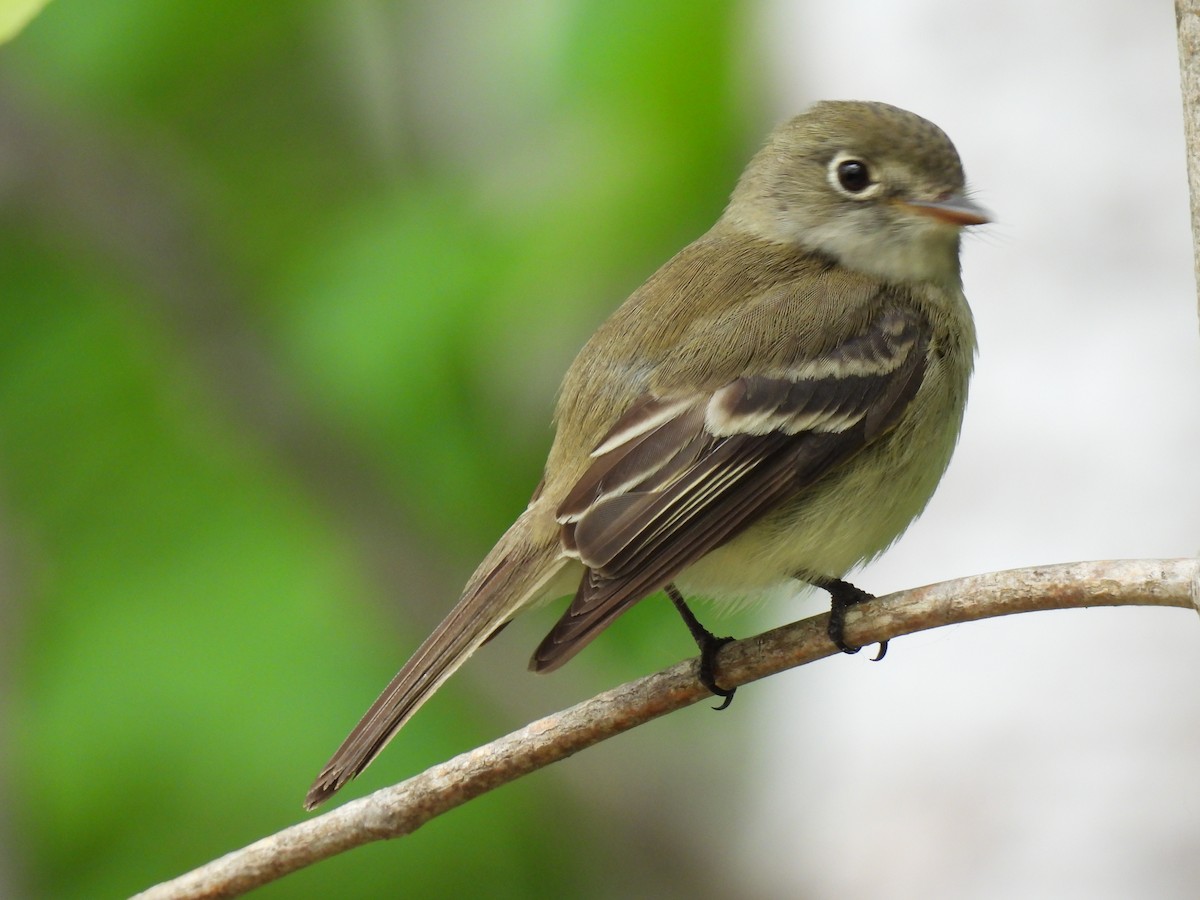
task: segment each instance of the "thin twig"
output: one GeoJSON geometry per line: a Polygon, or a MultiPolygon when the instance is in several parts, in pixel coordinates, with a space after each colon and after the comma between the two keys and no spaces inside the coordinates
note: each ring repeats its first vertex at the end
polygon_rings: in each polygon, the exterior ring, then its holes
{"type": "MultiPolygon", "coordinates": [[[[436,766],[412,778],[284,830],[137,895],[144,900],[233,897],[356,846],[409,834],[431,819],[493,789],[643,723],[711,696],[696,680],[695,659],[609,691],[436,766]]],[[[938,626],[1033,610],[1128,605],[1200,607],[1200,567],[1194,559],[1085,562],[1023,569],[966,578],[888,595],[847,612],[846,639],[858,644],[870,644],[938,626]]],[[[818,616],[727,645],[719,654],[719,683],[734,687],[838,653],[826,636],[827,615],[818,616]]]]}

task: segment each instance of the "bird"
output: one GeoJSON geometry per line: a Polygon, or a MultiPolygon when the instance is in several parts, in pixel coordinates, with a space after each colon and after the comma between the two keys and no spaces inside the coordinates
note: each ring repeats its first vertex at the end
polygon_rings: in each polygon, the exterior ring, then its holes
{"type": "Polygon", "coordinates": [[[555,410],[555,434],[542,477],[527,506],[470,577],[457,603],[394,677],[321,771],[304,800],[312,810],[365,769],[417,710],[474,652],[519,614],[569,595],[570,604],[533,654],[529,668],[544,673],[561,667],[634,603],[665,590],[700,647],[699,680],[716,695],[733,698],[716,680],[715,653],[724,642],[702,626],[687,606],[686,595],[730,603],[816,586],[831,594],[830,638],[842,651],[855,652],[841,634],[846,608],[871,596],[842,577],[887,549],[923,510],[949,463],[961,427],[976,348],[974,321],[962,289],[959,255],[962,229],[988,223],[990,214],[968,196],[958,152],[941,128],[913,113],[878,101],[821,101],[777,127],[749,162],[715,225],[665,263],[594,332],[565,374],[555,410]]]}

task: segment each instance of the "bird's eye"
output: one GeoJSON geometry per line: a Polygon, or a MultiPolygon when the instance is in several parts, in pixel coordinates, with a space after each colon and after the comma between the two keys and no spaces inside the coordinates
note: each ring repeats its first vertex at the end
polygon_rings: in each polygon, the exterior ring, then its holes
{"type": "Polygon", "coordinates": [[[870,164],[850,151],[842,151],[831,160],[827,172],[828,182],[833,189],[852,200],[863,201],[876,197],[883,190],[883,186],[870,164]]]}
{"type": "Polygon", "coordinates": [[[860,194],[872,186],[873,182],[867,165],[863,161],[855,159],[845,159],[836,164],[836,179],[841,188],[852,194],[860,194]]]}

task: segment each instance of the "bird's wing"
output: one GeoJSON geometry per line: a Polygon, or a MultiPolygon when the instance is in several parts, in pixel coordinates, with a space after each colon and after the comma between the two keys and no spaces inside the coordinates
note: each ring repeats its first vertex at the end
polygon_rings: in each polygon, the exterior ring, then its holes
{"type": "Polygon", "coordinates": [[[645,395],[627,411],[592,452],[593,461],[557,509],[564,546],[584,564],[586,572],[571,606],[534,653],[531,668],[545,672],[561,665],[632,604],[669,583],[685,568],[738,533],[787,498],[840,465],[893,426],[916,393],[924,376],[929,340],[928,324],[915,310],[892,307],[881,312],[864,331],[821,356],[768,375],[746,375],[703,395],[668,398],[645,395]]]}

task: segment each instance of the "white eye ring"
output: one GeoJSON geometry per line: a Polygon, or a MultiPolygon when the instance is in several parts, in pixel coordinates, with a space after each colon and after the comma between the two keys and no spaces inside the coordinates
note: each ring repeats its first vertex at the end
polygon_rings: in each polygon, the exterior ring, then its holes
{"type": "Polygon", "coordinates": [[[828,180],[831,186],[842,195],[855,200],[863,200],[876,196],[883,187],[875,178],[870,165],[858,155],[844,151],[837,154],[831,162],[828,171],[828,180]]]}

